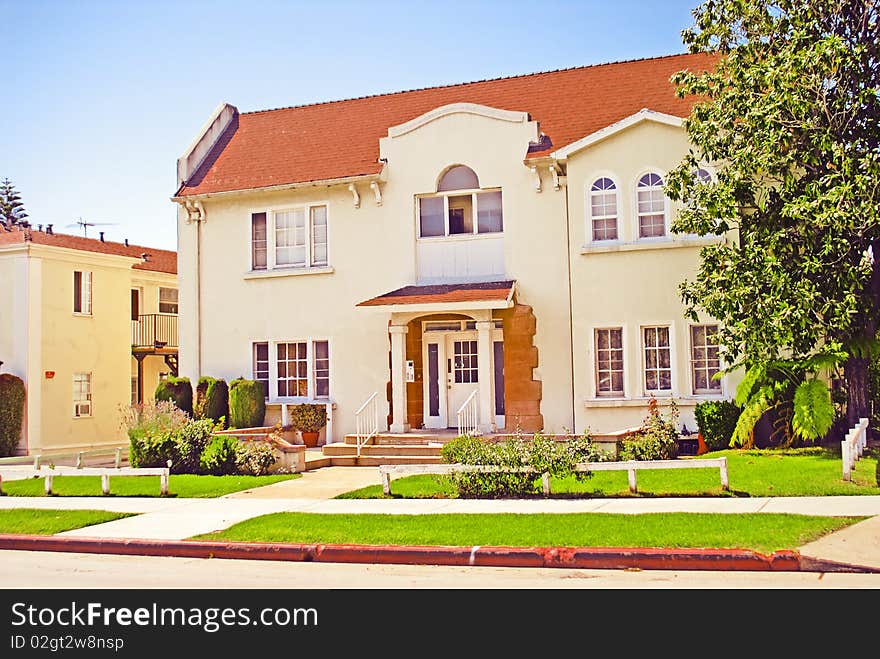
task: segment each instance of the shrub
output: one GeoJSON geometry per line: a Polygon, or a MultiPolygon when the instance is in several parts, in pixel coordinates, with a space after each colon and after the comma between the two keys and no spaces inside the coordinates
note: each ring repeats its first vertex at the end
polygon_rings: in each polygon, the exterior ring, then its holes
{"type": "Polygon", "coordinates": [[[268,444],[264,442],[246,441],[239,444],[236,460],[237,473],[248,475],[259,476],[267,474],[277,461],[277,457],[274,449],[268,444]]]}
{"type": "Polygon", "coordinates": [[[235,438],[227,435],[216,435],[210,441],[201,455],[200,462],[200,470],[204,473],[212,475],[230,475],[236,473],[239,441],[235,438]]]}
{"type": "Polygon", "coordinates": [[[295,429],[304,432],[319,432],[326,424],[326,407],[321,404],[297,404],[289,407],[290,425],[295,429]]]}
{"type": "Polygon", "coordinates": [[[19,377],[9,373],[0,374],[0,457],[9,456],[14,454],[19,444],[24,413],[25,391],[24,381],[19,377]]]}
{"type": "Polygon", "coordinates": [[[741,410],[733,401],[725,400],[723,401],[706,401],[698,403],[695,407],[695,414],[698,430],[710,451],[721,450],[729,447],[741,410]]]}
{"type": "Polygon", "coordinates": [[[263,425],[265,416],[265,392],[262,383],[254,380],[247,380],[243,378],[236,378],[229,383],[228,403],[229,407],[229,425],[233,428],[239,428],[258,427],[263,425]]]}
{"type": "Polygon", "coordinates": [[[206,418],[211,419],[223,428],[229,416],[228,385],[225,380],[203,375],[199,380],[196,389],[196,397],[194,411],[196,418],[206,418]]]}
{"type": "Polygon", "coordinates": [[[148,401],[141,405],[123,407],[122,420],[130,441],[129,460],[132,467],[147,467],[166,466],[169,459],[175,464],[179,461],[174,434],[189,421],[189,416],[170,400],[148,401]]]}
{"type": "Polygon", "coordinates": [[[173,433],[176,455],[172,467],[172,473],[182,473],[197,474],[201,472],[201,456],[210,442],[217,427],[211,418],[192,420],[177,429],[173,433]]]}
{"type": "Polygon", "coordinates": [[[663,418],[658,409],[656,400],[652,397],[649,403],[649,412],[640,430],[621,440],[618,447],[618,458],[623,461],[630,460],[646,460],[673,459],[677,457],[677,445],[678,431],[676,426],[678,414],[676,404],[673,400],[670,406],[670,411],[667,418],[663,418]]]}
{"type": "Polygon", "coordinates": [[[191,416],[193,415],[193,393],[191,384],[188,378],[184,377],[173,377],[173,376],[159,382],[154,396],[157,401],[170,400],[179,408],[191,416]]]}

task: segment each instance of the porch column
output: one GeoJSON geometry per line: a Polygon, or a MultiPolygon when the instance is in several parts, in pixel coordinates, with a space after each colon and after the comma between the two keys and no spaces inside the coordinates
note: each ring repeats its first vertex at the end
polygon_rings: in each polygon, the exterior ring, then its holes
{"type": "Polygon", "coordinates": [[[391,371],[392,399],[392,423],[390,427],[390,432],[401,433],[410,431],[407,421],[407,398],[405,376],[406,346],[405,336],[408,331],[408,325],[391,325],[389,329],[391,342],[391,371]]]}
{"type": "Polygon", "coordinates": [[[494,402],[492,394],[492,380],[493,376],[492,357],[493,353],[492,334],[494,327],[494,321],[477,321],[476,326],[478,335],[477,344],[478,355],[479,405],[479,412],[480,430],[484,433],[491,433],[496,430],[494,414],[494,402]]]}

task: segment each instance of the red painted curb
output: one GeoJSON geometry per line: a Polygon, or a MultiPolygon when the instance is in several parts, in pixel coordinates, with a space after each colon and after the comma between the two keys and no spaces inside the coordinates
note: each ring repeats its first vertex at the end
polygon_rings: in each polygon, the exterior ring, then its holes
{"type": "Polygon", "coordinates": [[[40,536],[0,534],[0,549],[13,550],[208,558],[386,564],[503,567],[532,567],[590,569],[695,570],[737,571],[828,571],[828,566],[801,557],[798,552],[785,550],[768,555],[741,549],[694,549],[571,547],[438,546],[329,544],[302,544],[227,542],[40,536]]]}

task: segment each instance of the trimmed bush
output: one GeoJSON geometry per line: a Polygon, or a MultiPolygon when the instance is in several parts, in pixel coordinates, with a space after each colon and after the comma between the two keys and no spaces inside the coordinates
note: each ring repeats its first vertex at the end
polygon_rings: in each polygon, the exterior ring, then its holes
{"type": "Polygon", "coordinates": [[[204,418],[211,419],[223,428],[229,416],[228,401],[228,386],[225,380],[203,375],[199,380],[196,389],[196,397],[194,411],[195,417],[200,419],[204,418]]]}
{"type": "Polygon", "coordinates": [[[728,448],[741,412],[740,408],[731,400],[722,401],[706,401],[698,403],[695,407],[695,416],[699,432],[710,451],[722,450],[728,448]]]}
{"type": "Polygon", "coordinates": [[[176,456],[172,466],[172,473],[180,473],[197,474],[201,472],[201,456],[212,439],[214,431],[218,428],[212,419],[208,418],[188,422],[174,432],[174,437],[176,456]]]}
{"type": "Polygon", "coordinates": [[[213,475],[231,475],[237,473],[237,463],[239,442],[236,438],[226,435],[216,435],[210,441],[201,455],[200,462],[200,469],[202,473],[213,475]]]}
{"type": "Polygon", "coordinates": [[[229,427],[234,428],[245,428],[262,426],[265,418],[265,392],[262,383],[254,380],[247,380],[243,378],[236,378],[229,383],[228,403],[229,409],[229,427]]]}
{"type": "Polygon", "coordinates": [[[161,401],[165,400],[173,402],[177,407],[191,416],[193,415],[193,393],[191,384],[188,378],[184,377],[168,377],[167,379],[160,381],[155,391],[155,397],[156,401],[161,401]]]}
{"type": "Polygon", "coordinates": [[[19,377],[9,373],[0,374],[0,457],[10,456],[14,454],[19,444],[24,413],[25,391],[24,381],[19,377]]]}
{"type": "Polygon", "coordinates": [[[649,412],[639,431],[625,438],[618,442],[618,457],[619,461],[636,460],[648,460],[673,459],[677,457],[678,446],[676,441],[679,435],[676,425],[678,414],[677,406],[673,400],[668,417],[664,418],[659,412],[656,399],[652,397],[649,403],[649,412]]]}
{"type": "Polygon", "coordinates": [[[239,442],[236,460],[237,471],[239,474],[256,476],[267,475],[277,460],[275,450],[269,445],[263,442],[249,441],[239,442]]]}

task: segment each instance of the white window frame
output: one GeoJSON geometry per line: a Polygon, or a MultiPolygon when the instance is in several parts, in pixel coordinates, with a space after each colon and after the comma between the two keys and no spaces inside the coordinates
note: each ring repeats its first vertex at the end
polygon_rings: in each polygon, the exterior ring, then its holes
{"type": "Polygon", "coordinates": [[[501,187],[489,188],[454,190],[416,195],[415,211],[416,233],[416,239],[420,241],[429,242],[465,239],[469,240],[487,238],[496,238],[504,235],[504,195],[501,187]],[[479,232],[478,210],[477,199],[480,194],[496,192],[501,193],[502,213],[502,230],[497,232],[479,232]],[[427,198],[443,198],[444,235],[421,237],[420,210],[421,200],[427,198]],[[449,234],[449,197],[461,197],[471,195],[473,229],[471,233],[465,233],[449,234]]]}
{"type": "MultiPolygon", "coordinates": [[[[720,385],[717,389],[697,390],[695,379],[694,357],[693,328],[697,327],[714,326],[720,330],[720,323],[716,322],[707,321],[705,322],[688,323],[688,368],[691,394],[696,397],[705,397],[709,398],[718,397],[723,397],[726,393],[726,376],[722,376],[721,379],[715,381],[720,385]]],[[[719,358],[718,371],[722,371],[720,353],[719,358]]]]}
{"type": "Polygon", "coordinates": [[[251,342],[251,358],[253,362],[253,344],[258,343],[269,343],[269,402],[298,403],[310,402],[325,403],[331,400],[333,391],[333,353],[332,342],[327,336],[313,336],[302,338],[251,342]],[[308,375],[306,396],[280,396],[278,392],[278,369],[277,348],[279,344],[289,344],[292,343],[307,343],[307,371],[308,375]],[[316,396],[315,357],[314,343],[323,341],[328,343],[328,396],[316,396]]]}
{"type": "Polygon", "coordinates": [[[158,289],[158,313],[162,315],[176,316],[179,315],[179,289],[175,287],[167,286],[159,286],[158,289]],[[173,290],[177,292],[177,301],[173,303],[177,306],[178,310],[177,312],[165,312],[161,310],[162,304],[163,304],[162,297],[162,290],[173,290]]]}
{"type": "Polygon", "coordinates": [[[627,367],[628,358],[627,351],[627,333],[625,323],[608,323],[600,325],[590,327],[590,332],[593,380],[594,399],[622,399],[627,397],[628,386],[627,367]],[[621,330],[622,379],[623,391],[612,391],[604,392],[599,389],[598,332],[604,330],[621,330]]]}
{"type": "Polygon", "coordinates": [[[270,398],[271,377],[272,347],[271,342],[267,340],[255,340],[250,342],[251,350],[250,358],[251,360],[251,376],[253,380],[259,380],[257,369],[257,355],[256,348],[258,344],[265,344],[267,348],[266,365],[266,399],[270,398]]]}
{"type": "Polygon", "coordinates": [[[677,392],[676,355],[676,337],[674,323],[667,321],[642,323],[639,327],[639,333],[641,380],[642,389],[645,396],[666,397],[671,397],[677,392]],[[647,385],[647,347],[645,343],[645,329],[667,328],[669,334],[670,384],[670,389],[649,389],[647,385]]]}
{"type": "Polygon", "coordinates": [[[73,372],[73,381],[72,412],[74,418],[89,418],[93,416],[92,372],[73,372]],[[85,394],[85,398],[77,397],[81,394],[85,394]],[[82,384],[88,385],[86,387],[80,386],[82,384]]]}
{"type": "Polygon", "coordinates": [[[248,249],[248,271],[254,273],[277,271],[294,271],[327,270],[331,264],[331,217],[329,200],[317,201],[273,207],[252,208],[248,210],[248,237],[247,241],[248,249]],[[305,219],[305,261],[303,265],[276,263],[276,213],[303,211],[305,219]],[[327,262],[319,263],[314,262],[314,229],[312,221],[312,208],[325,207],[327,234],[327,262]],[[254,248],[252,216],[258,213],[266,213],[266,267],[255,269],[253,260],[254,248]]]}
{"type": "MultiPolygon", "coordinates": [[[[661,168],[655,167],[649,167],[642,171],[635,177],[633,185],[633,215],[634,219],[633,232],[633,236],[636,241],[662,241],[671,239],[670,224],[670,219],[671,213],[669,197],[663,192],[663,216],[664,234],[661,236],[641,236],[641,218],[643,214],[639,212],[639,182],[645,175],[654,174],[660,177],[662,182],[661,191],[666,182],[667,172],[661,168]]],[[[644,213],[644,215],[653,215],[657,213],[644,213]]]]}
{"type": "Polygon", "coordinates": [[[80,272],[80,298],[81,308],[78,312],[75,308],[75,295],[76,291],[74,291],[73,305],[74,309],[73,314],[81,316],[93,316],[93,271],[74,270],[74,273],[80,272]]]}
{"type": "Polygon", "coordinates": [[[586,220],[585,235],[586,237],[585,244],[614,244],[623,240],[621,214],[621,202],[622,198],[621,193],[621,185],[617,176],[609,172],[597,172],[588,178],[585,187],[585,200],[586,220]],[[609,216],[600,216],[594,217],[592,211],[593,185],[602,178],[607,178],[613,182],[615,195],[616,213],[615,221],[617,230],[617,238],[613,239],[595,239],[593,235],[593,221],[597,219],[607,220],[609,216]]]}

